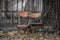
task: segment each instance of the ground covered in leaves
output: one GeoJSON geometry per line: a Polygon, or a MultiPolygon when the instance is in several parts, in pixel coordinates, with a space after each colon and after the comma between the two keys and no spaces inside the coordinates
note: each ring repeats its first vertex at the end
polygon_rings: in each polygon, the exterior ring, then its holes
{"type": "Polygon", "coordinates": [[[41,32],[35,33],[27,33],[14,31],[6,32],[0,31],[0,40],[60,40],[60,36],[56,35],[56,33],[45,33],[45,34],[41,32]]]}

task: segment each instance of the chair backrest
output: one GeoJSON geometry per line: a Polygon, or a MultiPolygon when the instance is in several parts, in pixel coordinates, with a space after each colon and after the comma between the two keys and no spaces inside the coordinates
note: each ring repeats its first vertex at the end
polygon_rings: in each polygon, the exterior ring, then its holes
{"type": "Polygon", "coordinates": [[[26,18],[24,17],[28,17],[28,16],[32,18],[37,18],[42,16],[41,12],[36,12],[36,13],[24,11],[20,12],[18,12],[18,16],[21,17],[26,18]]]}
{"type": "Polygon", "coordinates": [[[31,13],[30,12],[29,17],[33,18],[37,18],[40,17],[41,19],[41,13],[31,13]]]}
{"type": "Polygon", "coordinates": [[[26,18],[24,17],[28,17],[28,12],[26,11],[22,11],[24,12],[18,12],[18,16],[21,17],[26,18]]]}

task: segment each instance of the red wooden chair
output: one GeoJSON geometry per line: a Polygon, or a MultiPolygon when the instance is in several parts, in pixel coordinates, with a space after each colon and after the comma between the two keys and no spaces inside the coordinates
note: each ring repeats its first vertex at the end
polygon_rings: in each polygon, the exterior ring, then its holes
{"type": "Polygon", "coordinates": [[[25,29],[29,26],[24,24],[22,25],[20,24],[21,20],[20,22],[20,17],[25,18],[29,17],[28,16],[28,12],[26,11],[21,11],[23,12],[18,12],[18,23],[17,28],[18,30],[22,29],[26,30],[25,29]]]}

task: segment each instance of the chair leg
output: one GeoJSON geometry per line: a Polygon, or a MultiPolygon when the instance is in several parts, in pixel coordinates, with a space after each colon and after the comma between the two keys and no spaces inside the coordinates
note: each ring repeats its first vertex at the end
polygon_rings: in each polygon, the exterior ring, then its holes
{"type": "Polygon", "coordinates": [[[20,27],[17,27],[17,31],[20,32],[20,27]]]}

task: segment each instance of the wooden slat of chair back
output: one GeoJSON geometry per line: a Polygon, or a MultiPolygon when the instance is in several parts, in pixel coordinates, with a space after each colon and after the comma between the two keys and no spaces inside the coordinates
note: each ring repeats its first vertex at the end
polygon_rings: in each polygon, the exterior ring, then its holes
{"type": "Polygon", "coordinates": [[[24,12],[18,12],[18,16],[21,17],[25,17],[23,18],[28,17],[28,12],[26,11],[22,11],[24,12]]]}
{"type": "Polygon", "coordinates": [[[37,18],[40,17],[40,19],[42,14],[40,13],[31,13],[30,12],[29,17],[33,18],[37,18]]]}
{"type": "Polygon", "coordinates": [[[30,13],[26,11],[22,11],[24,12],[18,12],[18,16],[20,17],[24,17],[23,18],[30,16],[29,17],[33,18],[37,18],[42,16],[41,12],[33,13],[30,12],[30,13]]]}

